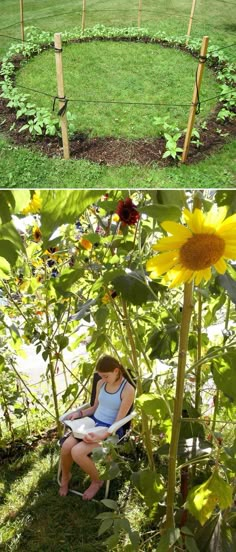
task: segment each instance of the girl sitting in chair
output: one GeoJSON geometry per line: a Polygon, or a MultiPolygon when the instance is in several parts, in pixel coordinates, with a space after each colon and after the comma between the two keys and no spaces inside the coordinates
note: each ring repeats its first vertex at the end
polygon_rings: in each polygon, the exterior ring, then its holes
{"type": "MultiPolygon", "coordinates": [[[[129,382],[125,371],[122,365],[111,356],[107,355],[98,360],[96,370],[101,378],[97,384],[94,405],[82,411],[78,409],[76,412],[67,416],[66,419],[75,419],[87,416],[92,417],[98,426],[104,426],[104,432],[99,434],[99,441],[106,439],[110,434],[106,428],[125,417],[131,409],[134,399],[135,389],[129,382]]],[[[71,476],[70,471],[73,461],[77,463],[83,471],[89,475],[91,479],[91,484],[83,494],[83,500],[91,500],[98,492],[105,481],[99,480],[99,474],[93,461],[89,456],[93,449],[99,446],[98,440],[98,436],[92,432],[84,436],[82,441],[75,438],[71,435],[64,441],[61,451],[61,468],[62,474],[59,494],[63,496],[67,495],[69,483],[71,476]]],[[[123,432],[123,428],[120,428],[117,433],[121,439],[123,432]]]]}

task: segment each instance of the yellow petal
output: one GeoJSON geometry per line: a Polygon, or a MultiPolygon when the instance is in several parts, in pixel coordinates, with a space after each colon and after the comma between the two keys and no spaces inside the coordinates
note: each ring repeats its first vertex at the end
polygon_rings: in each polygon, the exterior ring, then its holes
{"type": "Polygon", "coordinates": [[[179,249],[186,241],[186,237],[181,238],[180,236],[179,240],[177,236],[173,237],[171,236],[169,237],[165,237],[160,239],[152,248],[153,250],[158,251],[165,251],[179,249]]]}
{"type": "Polygon", "coordinates": [[[228,244],[227,244],[224,250],[224,257],[228,259],[232,259],[232,260],[236,259],[236,246],[231,246],[228,244]]]}
{"type": "Polygon", "coordinates": [[[178,223],[171,221],[164,221],[161,225],[164,229],[166,231],[171,234],[176,235],[177,235],[177,237],[181,236],[183,238],[185,237],[186,239],[193,236],[192,235],[192,234],[188,228],[178,223]]]}
{"type": "Polygon", "coordinates": [[[188,209],[184,209],[183,215],[190,229],[194,234],[198,233],[202,233],[202,228],[204,221],[204,216],[201,210],[196,208],[192,214],[188,209]]]}
{"type": "Polygon", "coordinates": [[[200,284],[203,279],[207,282],[208,281],[209,281],[212,275],[210,266],[209,268],[197,271],[197,273],[195,270],[194,276],[195,284],[198,285],[200,284]]]}
{"type": "Polygon", "coordinates": [[[181,285],[181,284],[186,282],[190,279],[193,274],[193,271],[187,269],[183,269],[178,271],[172,271],[172,273],[174,277],[171,283],[170,288],[181,285]],[[174,275],[175,273],[175,277],[174,275]]]}
{"type": "Polygon", "coordinates": [[[173,254],[173,252],[168,252],[166,253],[162,253],[159,255],[155,256],[147,261],[146,266],[147,271],[149,271],[153,270],[158,275],[160,275],[169,270],[175,266],[177,259],[176,255],[173,254]]]}
{"type": "Polygon", "coordinates": [[[219,225],[218,230],[220,232],[224,230],[225,229],[229,229],[229,227],[236,229],[236,214],[234,214],[227,218],[219,225]]]}
{"type": "Polygon", "coordinates": [[[221,274],[224,274],[226,272],[227,268],[227,264],[225,262],[223,258],[220,258],[215,264],[214,262],[214,266],[217,271],[221,274]]]}
{"type": "Polygon", "coordinates": [[[213,205],[212,207],[205,216],[204,227],[204,229],[208,231],[209,228],[212,229],[216,230],[222,223],[222,222],[225,218],[227,213],[227,208],[226,206],[222,207],[218,207],[217,205],[213,205]]]}

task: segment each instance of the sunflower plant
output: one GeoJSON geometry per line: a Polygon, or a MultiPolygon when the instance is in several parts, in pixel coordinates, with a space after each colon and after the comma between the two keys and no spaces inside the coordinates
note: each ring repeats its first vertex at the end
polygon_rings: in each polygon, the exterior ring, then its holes
{"type": "MultiPolygon", "coordinates": [[[[17,355],[24,344],[35,348],[45,361],[47,378],[51,383],[50,400],[30,395],[30,404],[39,400],[38,408],[48,407],[54,419],[58,419],[59,410],[70,405],[87,386],[97,357],[108,352],[119,359],[129,371],[137,389],[137,417],[134,423],[134,435],[131,439],[135,453],[135,463],[128,462],[132,482],[141,498],[140,508],[150,511],[154,519],[160,500],[165,506],[166,527],[161,539],[157,528],[158,542],[153,540],[152,544],[171,548],[173,541],[181,548],[188,539],[199,544],[198,523],[207,531],[207,520],[213,521],[217,512],[231,499],[233,474],[236,468],[234,433],[231,422],[235,416],[235,277],[233,262],[235,258],[235,194],[233,190],[215,194],[206,191],[201,198],[193,192],[157,190],[127,192],[123,190],[72,191],[44,190],[37,192],[19,191],[0,193],[0,248],[0,297],[2,314],[0,320],[1,385],[0,398],[8,397],[7,412],[13,418],[12,397],[4,382],[6,370],[17,368],[6,363],[6,352],[3,344],[8,344],[9,358],[17,355]],[[86,341],[86,359],[81,354],[70,366],[65,360],[67,351],[77,351],[81,341],[86,341]],[[61,369],[68,384],[60,402],[57,386],[57,374],[61,369]],[[223,321],[222,333],[212,340],[207,329],[223,321]],[[206,500],[204,515],[196,516],[198,505],[206,500]],[[189,522],[184,505],[196,520],[189,522]],[[190,455],[188,447],[189,439],[193,441],[190,455]],[[220,495],[227,490],[227,501],[220,495]],[[152,246],[156,255],[151,257],[152,246]]],[[[140,534],[140,542],[145,541],[145,535],[140,534]]]]}

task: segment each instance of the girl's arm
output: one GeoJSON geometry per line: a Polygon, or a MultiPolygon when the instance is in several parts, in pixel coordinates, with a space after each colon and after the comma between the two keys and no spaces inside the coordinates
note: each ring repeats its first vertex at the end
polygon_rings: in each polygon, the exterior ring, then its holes
{"type": "Polygon", "coordinates": [[[121,405],[116,418],[115,422],[120,420],[126,416],[127,416],[129,411],[133,404],[135,396],[135,390],[133,386],[128,382],[127,382],[122,392],[121,399],[121,405]]]}

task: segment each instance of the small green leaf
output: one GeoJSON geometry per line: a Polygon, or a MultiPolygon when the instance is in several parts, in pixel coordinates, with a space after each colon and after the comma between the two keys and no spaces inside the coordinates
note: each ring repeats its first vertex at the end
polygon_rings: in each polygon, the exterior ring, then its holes
{"type": "Polygon", "coordinates": [[[107,507],[113,510],[118,510],[118,505],[116,501],[109,499],[104,499],[100,501],[107,507]]]}
{"type": "Polygon", "coordinates": [[[100,536],[108,530],[110,529],[113,524],[113,520],[111,519],[107,519],[103,521],[100,527],[98,532],[98,536],[100,536]]]}
{"type": "Polygon", "coordinates": [[[168,552],[171,548],[178,540],[180,536],[180,530],[175,528],[172,529],[168,529],[161,537],[158,547],[157,546],[156,552],[168,552]]]}

